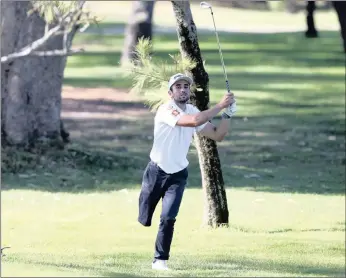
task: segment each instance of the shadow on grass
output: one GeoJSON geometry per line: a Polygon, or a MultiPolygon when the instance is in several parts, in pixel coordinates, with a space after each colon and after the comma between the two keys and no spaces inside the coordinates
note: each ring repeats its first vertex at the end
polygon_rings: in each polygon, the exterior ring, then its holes
{"type": "MultiPolygon", "coordinates": [[[[220,41],[226,66],[247,66],[270,65],[293,66],[299,68],[303,66],[326,68],[332,66],[343,66],[345,61],[345,54],[341,51],[340,34],[336,31],[322,31],[319,39],[312,41],[305,38],[303,33],[298,32],[288,33],[262,34],[236,33],[228,33],[220,32],[220,41]]],[[[113,35],[102,35],[101,31],[98,33],[84,33],[76,35],[74,43],[85,47],[87,52],[69,57],[68,62],[68,67],[78,67],[115,66],[119,65],[122,47],[124,38],[123,34],[113,35]],[[114,46],[114,48],[108,47],[108,51],[88,51],[88,45],[93,45],[100,46],[114,46]]],[[[169,60],[168,54],[179,53],[179,48],[176,33],[174,32],[167,34],[154,34],[153,43],[153,52],[154,58],[169,60]]],[[[206,65],[220,65],[220,59],[214,32],[207,33],[209,34],[202,33],[198,38],[203,59],[206,60],[206,65]]],[[[99,30],[103,30],[101,23],[99,30]]],[[[122,28],[116,25],[116,29],[122,28]]]]}
{"type": "MultiPolygon", "coordinates": [[[[308,275],[338,277],[344,277],[345,273],[345,269],[340,266],[333,265],[329,267],[327,266],[301,262],[279,262],[270,258],[263,260],[256,258],[252,259],[248,257],[230,258],[226,258],[225,254],[218,259],[208,258],[203,256],[204,259],[191,257],[183,263],[182,260],[170,262],[172,270],[167,274],[178,276],[191,276],[196,271],[204,276],[215,277],[215,275],[234,275],[239,276],[240,272],[264,273],[274,275],[279,273],[285,275],[303,276],[308,275]],[[193,265],[202,260],[206,262],[193,265]]],[[[151,276],[155,273],[150,268],[150,257],[147,259],[140,255],[123,253],[119,253],[109,256],[97,256],[94,263],[98,265],[107,260],[113,261],[112,264],[103,265],[102,267],[88,266],[84,266],[77,263],[59,263],[51,262],[31,261],[31,264],[52,267],[64,271],[68,270],[81,272],[104,277],[136,277],[151,276]],[[127,269],[126,273],[123,271],[113,270],[113,268],[120,266],[127,269]]]]}
{"type": "MultiPolygon", "coordinates": [[[[344,79],[344,75],[335,75],[319,73],[320,74],[314,73],[305,74],[297,73],[298,74],[290,73],[267,72],[263,73],[251,73],[239,70],[240,71],[229,73],[230,77],[229,77],[233,90],[256,90],[265,89],[268,85],[285,84],[288,86],[294,81],[297,87],[300,83],[302,87],[310,82],[316,87],[320,86],[326,83],[332,86],[335,85],[342,86],[344,79]]],[[[121,89],[128,89],[132,84],[130,79],[119,73],[118,75],[106,77],[92,77],[88,76],[82,77],[70,77],[68,76],[64,78],[64,84],[77,87],[89,87],[93,88],[98,87],[113,87],[121,89]]],[[[210,82],[210,87],[214,89],[225,89],[223,74],[213,74],[209,76],[210,82]]],[[[105,60],[112,64],[111,60],[115,59],[113,53],[107,53],[101,60],[105,60]]],[[[278,92],[277,88],[272,88],[271,92],[278,92]]],[[[216,64],[221,66],[219,60],[216,64]]],[[[116,67],[116,65],[109,65],[112,67],[116,67]]],[[[95,64],[104,62],[98,61],[95,64]]],[[[78,67],[84,67],[79,65],[78,65],[78,67]]],[[[91,60],[94,60],[94,56],[91,60]]]]}
{"type": "MultiPolygon", "coordinates": [[[[250,111],[245,120],[237,115],[232,122],[232,132],[219,147],[220,156],[223,166],[225,185],[229,187],[249,188],[253,190],[279,192],[296,192],[326,194],[339,194],[345,192],[344,155],[344,145],[345,125],[340,98],[344,77],[335,73],[327,73],[330,67],[344,67],[344,54],[338,52],[340,36],[338,32],[321,32],[321,38],[313,44],[307,44],[302,33],[257,34],[230,34],[222,33],[220,37],[225,59],[230,67],[244,66],[255,67],[279,66],[284,69],[291,67],[303,69],[303,73],[277,72],[273,70],[249,72],[243,69],[232,72],[230,78],[232,90],[247,92],[246,96],[239,95],[239,106],[250,111]],[[266,93],[265,98],[255,91],[262,90],[266,93]],[[316,102],[320,98],[325,98],[330,102],[316,102]],[[311,68],[318,69],[318,72],[308,73],[311,68]],[[285,100],[288,95],[290,101],[285,100]]],[[[150,149],[152,145],[153,117],[141,103],[133,103],[106,101],[101,99],[89,100],[63,99],[63,118],[66,128],[71,134],[73,144],[81,146],[84,150],[80,155],[80,162],[69,161],[64,164],[62,156],[58,158],[60,162],[51,165],[48,175],[44,176],[46,169],[38,170],[35,175],[23,178],[17,175],[2,175],[3,189],[26,188],[38,190],[77,192],[93,190],[104,191],[125,188],[139,188],[143,171],[149,158],[150,149]],[[144,112],[132,117],[128,110],[144,112]],[[88,112],[88,119],[82,112],[88,112]],[[94,154],[98,150],[102,154],[94,154]]],[[[69,57],[68,69],[89,70],[94,74],[93,66],[117,67],[120,56],[120,51],[104,52],[100,51],[69,57]]],[[[85,78],[66,76],[63,84],[81,87],[107,87],[128,88],[131,82],[121,76],[94,77],[90,74],[86,74],[85,78]]],[[[168,54],[178,52],[175,34],[154,36],[154,45],[155,57],[168,59],[168,54]]],[[[202,34],[199,38],[202,54],[208,65],[220,65],[214,34],[202,34]]],[[[110,46],[115,42],[122,42],[122,35],[112,36],[103,36],[92,34],[79,34],[76,38],[76,44],[93,43],[110,46]]],[[[189,186],[201,188],[199,167],[196,152],[189,155],[191,160],[189,186]]],[[[210,89],[224,89],[224,82],[220,67],[220,73],[210,74],[210,89]]],[[[71,150],[74,156],[79,152],[71,150]]]]}
{"type": "MultiPolygon", "coordinates": [[[[342,119],[327,119],[322,116],[300,116],[283,114],[274,116],[266,116],[248,117],[246,121],[239,117],[234,117],[232,134],[218,147],[222,164],[224,178],[226,187],[239,188],[246,188],[257,191],[310,193],[323,194],[341,194],[345,192],[343,163],[344,155],[341,144],[346,125],[342,119]],[[334,141],[328,140],[328,136],[337,136],[334,141]]],[[[63,99],[63,113],[75,113],[74,117],[64,116],[65,127],[71,132],[73,143],[63,154],[55,154],[43,170],[34,171],[24,178],[19,175],[3,174],[3,190],[23,188],[56,192],[69,192],[106,191],[140,187],[143,171],[148,161],[152,144],[153,122],[153,115],[144,109],[141,103],[128,103],[103,100],[87,100],[63,99]],[[143,114],[132,118],[128,116],[130,111],[143,114]],[[88,117],[77,115],[88,111],[88,117]]],[[[197,154],[192,146],[189,156],[190,163],[189,188],[201,188],[201,179],[197,154]]]]}
{"type": "Polygon", "coordinates": [[[120,271],[111,271],[113,270],[106,271],[103,269],[107,269],[107,266],[98,267],[88,266],[81,265],[81,264],[65,262],[67,263],[61,263],[41,261],[33,260],[28,260],[24,262],[31,265],[29,266],[32,267],[32,268],[36,266],[41,268],[43,273],[44,271],[44,267],[54,268],[58,271],[71,272],[75,273],[76,272],[82,274],[84,278],[86,274],[90,275],[92,278],[94,274],[98,277],[141,277],[132,274],[126,273],[124,273],[120,271]]]}
{"type": "Polygon", "coordinates": [[[338,277],[343,277],[345,274],[345,269],[342,267],[330,267],[308,264],[281,263],[273,261],[268,258],[268,261],[266,261],[255,259],[243,259],[236,260],[238,259],[224,260],[210,260],[204,267],[200,266],[201,270],[216,269],[221,273],[227,273],[243,271],[262,272],[275,274],[276,273],[282,273],[286,275],[316,275],[338,277]]]}
{"type": "MultiPolygon", "coordinates": [[[[228,32],[219,30],[220,43],[223,45],[231,41],[234,43],[241,43],[252,44],[258,46],[268,45],[275,43],[278,48],[284,48],[288,45],[305,50],[308,48],[318,49],[319,42],[323,42],[324,45],[336,47],[341,50],[341,45],[337,44],[342,42],[339,31],[319,31],[319,38],[314,40],[308,39],[305,36],[304,32],[297,31],[295,32],[280,32],[272,34],[228,32]],[[304,44],[300,42],[308,42],[304,44]],[[308,46],[307,43],[311,43],[308,46]]],[[[126,26],[127,25],[121,22],[115,23],[110,23],[102,22],[97,25],[93,24],[83,33],[76,34],[75,41],[80,42],[90,42],[89,38],[99,40],[100,43],[104,44],[110,39],[115,37],[120,38],[124,38],[124,34],[126,26]]],[[[154,42],[159,41],[165,43],[173,41],[177,41],[177,37],[175,28],[154,25],[154,42]],[[156,29],[158,32],[155,33],[156,29]]],[[[216,43],[213,27],[206,29],[197,27],[197,31],[199,43],[206,42],[216,43]]]]}
{"type": "MultiPolygon", "coordinates": [[[[241,257],[237,259],[232,258],[226,259],[224,254],[221,259],[203,258],[205,263],[194,266],[192,262],[197,262],[201,260],[200,258],[191,258],[183,264],[179,261],[171,264],[172,269],[169,273],[175,276],[190,276],[195,271],[202,273],[206,276],[215,277],[214,275],[226,275],[239,274],[239,272],[254,272],[272,274],[280,273],[286,275],[307,275],[339,277],[344,277],[345,271],[344,267],[334,265],[329,267],[321,265],[299,262],[301,263],[278,262],[269,258],[265,260],[246,258],[241,257]]],[[[105,265],[102,267],[89,267],[71,263],[66,265],[62,263],[39,262],[39,265],[44,265],[64,270],[69,269],[99,275],[103,277],[135,277],[152,276],[154,272],[150,268],[150,261],[139,255],[122,253],[111,256],[99,256],[95,259],[100,262],[114,258],[114,265],[124,268],[128,263],[128,272],[126,273],[112,270],[113,265],[105,265]],[[136,256],[135,268],[131,261],[133,261],[136,256]]]]}
{"type": "MultiPolygon", "coordinates": [[[[282,50],[274,50],[269,48],[260,50],[256,49],[238,50],[226,49],[222,51],[224,60],[226,66],[255,66],[259,63],[263,63],[263,67],[268,66],[286,66],[305,67],[308,65],[314,67],[325,68],[343,65],[345,59],[342,54],[330,52],[317,52],[293,50],[289,52],[282,50]]],[[[86,67],[90,68],[104,66],[114,66],[118,67],[120,64],[121,51],[89,51],[70,58],[69,66],[75,68],[82,67],[86,67]]],[[[221,66],[220,58],[215,49],[201,49],[202,58],[206,60],[206,66],[221,66]]],[[[154,50],[153,54],[153,58],[161,61],[164,60],[168,61],[170,59],[168,55],[178,53],[178,50],[173,49],[171,50],[154,50]]],[[[304,75],[298,75],[304,79],[304,75]]],[[[309,78],[310,74],[307,75],[309,78]]]]}

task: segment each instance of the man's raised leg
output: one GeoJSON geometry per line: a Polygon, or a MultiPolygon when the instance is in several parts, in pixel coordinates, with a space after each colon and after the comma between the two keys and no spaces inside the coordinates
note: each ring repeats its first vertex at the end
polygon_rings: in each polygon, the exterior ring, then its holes
{"type": "Polygon", "coordinates": [[[147,227],[151,226],[152,217],[156,207],[161,197],[162,193],[162,186],[163,178],[159,171],[158,166],[152,162],[149,162],[144,172],[141,190],[139,197],[139,213],[138,220],[142,225],[147,227]]]}

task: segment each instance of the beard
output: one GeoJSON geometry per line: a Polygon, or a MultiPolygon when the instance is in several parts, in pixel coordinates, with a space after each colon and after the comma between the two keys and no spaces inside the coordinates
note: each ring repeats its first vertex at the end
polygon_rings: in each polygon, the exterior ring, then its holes
{"type": "Polygon", "coordinates": [[[181,96],[174,99],[175,101],[176,102],[182,104],[186,104],[189,100],[189,96],[187,95],[185,96],[181,96]]]}

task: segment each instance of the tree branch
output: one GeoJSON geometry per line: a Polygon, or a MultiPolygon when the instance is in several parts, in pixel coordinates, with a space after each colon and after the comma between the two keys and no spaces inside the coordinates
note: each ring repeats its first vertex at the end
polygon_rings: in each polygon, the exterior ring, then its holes
{"type": "Polygon", "coordinates": [[[59,49],[47,51],[31,51],[30,53],[22,52],[15,53],[2,57],[1,58],[1,63],[8,63],[14,60],[15,59],[23,57],[38,56],[44,57],[47,56],[68,56],[76,54],[85,52],[84,48],[78,49],[69,49],[69,51],[66,47],[65,49],[59,49]]]}
{"type": "Polygon", "coordinates": [[[35,41],[16,52],[8,55],[6,56],[1,57],[1,63],[4,63],[9,62],[18,57],[23,57],[28,55],[37,49],[44,44],[60,30],[61,26],[62,25],[57,25],[51,29],[41,38],[35,41]]]}
{"type": "Polygon", "coordinates": [[[15,59],[27,56],[66,56],[76,54],[84,51],[84,49],[72,50],[70,49],[71,45],[68,41],[68,36],[69,32],[75,28],[80,28],[78,21],[83,13],[82,9],[85,2],[85,0],[78,0],[76,7],[65,14],[61,15],[57,9],[54,10],[56,16],[58,17],[56,21],[57,25],[49,30],[46,29],[45,34],[40,38],[19,50],[15,52],[2,57],[1,58],[1,63],[9,63],[15,59]],[[60,49],[45,51],[35,51],[47,43],[50,38],[57,36],[62,34],[64,35],[63,45],[63,49],[59,50],[60,49]]]}

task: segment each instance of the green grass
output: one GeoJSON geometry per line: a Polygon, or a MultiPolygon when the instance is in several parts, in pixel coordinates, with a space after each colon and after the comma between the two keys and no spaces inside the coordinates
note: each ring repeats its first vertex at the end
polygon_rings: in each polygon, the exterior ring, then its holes
{"type": "MultiPolygon", "coordinates": [[[[167,276],[248,276],[316,276],[345,276],[345,70],[339,32],[329,26],[336,22],[333,13],[321,13],[317,22],[321,26],[320,39],[306,40],[301,32],[271,34],[219,33],[231,86],[237,98],[238,112],[232,122],[232,130],[224,142],[218,144],[230,211],[230,227],[214,230],[202,228],[203,198],[197,153],[193,145],[189,154],[190,166],[189,183],[179,216],[172,251],[171,265],[174,270],[167,276]]],[[[2,171],[2,246],[10,246],[2,259],[1,276],[111,276],[115,277],[158,276],[165,275],[152,272],[150,267],[160,210],[157,210],[152,228],[143,228],[136,222],[138,194],[143,170],[147,162],[152,141],[153,115],[148,113],[136,118],[127,116],[124,102],[104,100],[102,94],[96,99],[77,99],[75,107],[65,108],[77,113],[89,111],[89,118],[64,117],[64,121],[73,141],[66,150],[38,156],[8,150],[2,157],[3,162],[15,158],[17,173],[2,171]],[[121,119],[112,116],[123,112],[121,119]]],[[[90,2],[98,13],[107,19],[100,26],[99,33],[78,34],[74,43],[87,49],[87,54],[69,57],[65,75],[64,85],[86,88],[110,87],[128,89],[130,81],[124,78],[118,64],[123,44],[123,35],[101,36],[103,28],[122,28],[130,7],[128,3],[119,3],[123,9],[110,9],[107,3],[90,2]],[[118,14],[118,23],[111,22],[110,12],[118,14]]],[[[200,47],[210,78],[210,97],[213,105],[224,93],[225,87],[214,32],[199,34],[200,47]]],[[[295,14],[290,17],[282,13],[253,12],[248,22],[250,27],[263,28],[281,18],[280,24],[292,24],[298,28],[302,25],[295,14]]],[[[176,34],[155,34],[154,41],[155,57],[168,59],[168,54],[178,53],[176,34]]],[[[206,27],[205,15],[196,11],[196,24],[206,27]]],[[[172,26],[168,18],[158,17],[157,25],[172,26]]],[[[228,17],[226,11],[218,20],[223,27],[228,17]]],[[[240,20],[245,11],[231,11],[240,20]]],[[[160,3],[163,12],[167,4],[160,3]]],[[[134,106],[140,108],[140,100],[134,106]]]]}
{"type": "MultiPolygon", "coordinates": [[[[171,265],[175,270],[169,275],[178,276],[325,276],[341,276],[344,272],[344,254],[345,209],[343,197],[339,196],[334,197],[311,195],[246,192],[237,190],[228,190],[231,227],[215,230],[201,229],[203,198],[201,191],[197,189],[189,189],[186,193],[177,225],[171,261],[171,265]]],[[[7,256],[3,258],[2,275],[11,276],[19,274],[25,269],[25,275],[49,275],[50,271],[55,270],[57,274],[73,275],[104,276],[111,274],[115,276],[143,276],[156,275],[149,269],[159,212],[156,212],[152,228],[143,228],[136,222],[138,191],[125,189],[106,193],[94,193],[73,195],[66,193],[52,193],[25,191],[8,191],[3,198],[3,222],[2,244],[12,246],[6,252],[7,256]]]]}

